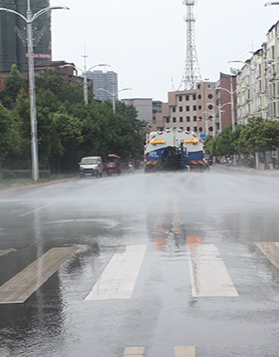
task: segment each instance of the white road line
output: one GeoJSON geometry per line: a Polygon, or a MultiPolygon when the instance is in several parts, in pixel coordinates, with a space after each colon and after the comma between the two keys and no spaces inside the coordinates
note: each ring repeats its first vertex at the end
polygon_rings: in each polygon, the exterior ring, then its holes
{"type": "Polygon", "coordinates": [[[0,287],[0,304],[22,303],[26,300],[60,268],[63,263],[79,250],[79,247],[63,247],[61,248],[53,248],[40,257],[0,287]]]}
{"type": "Polygon", "coordinates": [[[7,254],[13,249],[10,249],[6,250],[0,250],[0,256],[2,256],[7,254]]]}
{"type": "Polygon", "coordinates": [[[142,357],[144,354],[145,347],[125,347],[123,355],[123,357],[142,357]]]}
{"type": "Polygon", "coordinates": [[[168,200],[164,199],[161,204],[160,211],[157,221],[154,233],[156,235],[160,235],[165,234],[164,225],[165,212],[166,210],[167,201],[168,200]]]}
{"type": "Polygon", "coordinates": [[[179,203],[178,199],[174,199],[174,203],[173,208],[174,212],[173,219],[173,232],[176,234],[180,234],[181,232],[180,214],[179,211],[179,203]]]}
{"type": "Polygon", "coordinates": [[[255,245],[257,245],[259,249],[263,252],[270,261],[279,269],[279,242],[255,242],[255,245]]]}
{"type": "Polygon", "coordinates": [[[187,250],[189,261],[192,286],[192,295],[195,297],[237,297],[238,293],[221,258],[217,249],[214,244],[203,244],[196,246],[187,246],[187,250]]]}
{"type": "Polygon", "coordinates": [[[18,216],[19,217],[23,217],[27,215],[38,211],[47,207],[51,206],[52,204],[51,202],[50,204],[43,206],[39,208],[25,213],[18,216]]]}
{"type": "Polygon", "coordinates": [[[84,300],[99,300],[122,299],[130,299],[136,282],[136,281],[144,256],[146,248],[146,245],[132,245],[130,246],[123,246],[119,247],[111,259],[103,272],[88,295],[84,300]]]}
{"type": "Polygon", "coordinates": [[[175,349],[175,357],[194,357],[196,356],[195,351],[195,346],[176,346],[175,349]]]}

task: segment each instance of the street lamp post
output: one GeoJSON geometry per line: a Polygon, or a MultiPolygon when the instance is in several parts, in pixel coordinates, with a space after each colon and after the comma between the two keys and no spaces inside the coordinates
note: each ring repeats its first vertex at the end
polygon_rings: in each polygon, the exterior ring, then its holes
{"type": "Polygon", "coordinates": [[[34,68],[33,45],[32,23],[41,15],[52,10],[59,9],[64,9],[69,10],[69,8],[64,6],[51,6],[40,10],[32,16],[32,11],[30,7],[30,0],[27,0],[27,6],[26,17],[20,13],[16,11],[6,8],[1,7],[0,10],[1,11],[9,12],[19,16],[26,22],[27,26],[28,57],[29,86],[30,104],[30,112],[31,134],[31,141],[32,173],[32,177],[34,181],[38,181],[39,177],[38,152],[37,137],[37,129],[36,106],[35,79],[34,68]]]}
{"type": "MultiPolygon", "coordinates": [[[[58,67],[60,68],[71,67],[75,69],[76,71],[79,70],[82,72],[83,78],[83,87],[84,97],[84,101],[87,106],[88,103],[88,94],[87,79],[87,75],[90,70],[96,67],[99,67],[106,66],[110,67],[110,65],[106,64],[99,64],[91,66],[87,71],[86,66],[86,62],[84,62],[84,70],[74,65],[68,64],[60,66],[58,67]]],[[[87,57],[85,56],[84,56],[82,57],[87,57]]]]}
{"type": "Polygon", "coordinates": [[[208,122],[213,120],[208,118],[207,119],[207,114],[210,114],[211,116],[212,113],[205,111],[201,114],[206,114],[205,120],[201,119],[198,119],[198,121],[203,121],[205,124],[205,128],[206,136],[208,136],[208,122]]]}
{"type": "Polygon", "coordinates": [[[122,91],[131,90],[133,89],[129,88],[124,88],[120,90],[115,92],[115,91],[112,93],[109,91],[105,89],[101,88],[97,89],[97,91],[101,90],[106,92],[110,94],[112,96],[113,104],[113,110],[114,114],[116,112],[115,107],[115,98],[118,93],[122,91]]]}
{"type": "Polygon", "coordinates": [[[227,88],[217,87],[216,90],[224,90],[228,92],[230,94],[231,98],[231,102],[225,104],[231,104],[231,113],[232,129],[234,132],[235,128],[235,119],[234,104],[234,100],[233,96],[236,92],[236,89],[234,92],[232,86],[232,81],[230,81],[230,89],[232,90],[225,89],[227,88]]]}
{"type": "MultiPolygon", "coordinates": [[[[231,102],[228,102],[222,105],[217,105],[213,103],[208,103],[205,105],[211,105],[217,108],[218,108],[218,109],[217,113],[222,113],[226,111],[220,110],[226,105],[231,104],[231,102]]],[[[220,121],[220,125],[219,129],[221,133],[222,130],[222,119],[220,114],[219,114],[220,121]]],[[[214,121],[213,121],[215,125],[215,109],[214,111],[213,109],[213,115],[214,121]]],[[[214,127],[214,135],[212,136],[215,136],[215,126],[214,127]]]]}
{"type": "MultiPolygon", "coordinates": [[[[235,92],[236,94],[236,89],[234,92],[233,89],[233,84],[232,79],[231,77],[230,86],[230,90],[221,87],[217,87],[216,90],[224,90],[230,94],[231,102],[231,113],[232,127],[232,131],[235,131],[235,119],[234,104],[234,100],[233,96],[235,92]]],[[[234,166],[236,162],[236,156],[234,153],[234,166]]]]}

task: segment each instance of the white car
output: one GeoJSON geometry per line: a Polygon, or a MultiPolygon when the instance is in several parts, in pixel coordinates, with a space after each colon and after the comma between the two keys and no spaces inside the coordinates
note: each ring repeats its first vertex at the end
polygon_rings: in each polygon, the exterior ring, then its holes
{"type": "Polygon", "coordinates": [[[92,156],[90,157],[84,157],[79,164],[80,172],[80,178],[93,177],[91,176],[102,177],[103,169],[103,165],[102,158],[99,156],[92,156]]]}

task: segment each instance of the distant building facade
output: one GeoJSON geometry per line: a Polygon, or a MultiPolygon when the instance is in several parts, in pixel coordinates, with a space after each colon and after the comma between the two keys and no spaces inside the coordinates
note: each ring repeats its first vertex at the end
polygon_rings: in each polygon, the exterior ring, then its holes
{"type": "Polygon", "coordinates": [[[261,117],[268,120],[279,120],[279,67],[278,63],[279,59],[279,21],[268,30],[266,37],[266,42],[263,43],[261,48],[254,52],[251,58],[247,60],[237,75],[237,115],[241,124],[247,124],[249,118],[254,117],[261,117]]]}
{"type": "MultiPolygon", "coordinates": [[[[0,12],[0,72],[10,72],[13,64],[16,64],[19,71],[27,71],[28,67],[26,23],[18,15],[7,12],[0,12]]],[[[34,60],[35,64],[42,61],[46,62],[51,61],[51,15],[49,11],[36,19],[33,24],[33,32],[34,60]]],[[[5,0],[1,2],[1,6],[18,12],[26,17],[27,1],[25,0],[5,0]]],[[[35,1],[31,1],[31,8],[33,15],[40,10],[49,6],[49,0],[39,0],[35,1]]]]}
{"type": "Polygon", "coordinates": [[[190,90],[176,91],[168,93],[168,103],[162,103],[162,112],[156,114],[156,123],[152,125],[152,130],[162,130],[170,128],[175,128],[187,131],[192,131],[198,134],[209,134],[213,135],[214,128],[213,119],[213,106],[215,98],[215,83],[206,81],[198,83],[195,89],[190,90]]]}
{"type": "Polygon", "coordinates": [[[236,119],[236,80],[235,76],[222,74],[221,72],[219,82],[213,82],[205,81],[197,83],[196,88],[191,90],[176,91],[168,93],[168,102],[161,105],[162,108],[161,113],[156,113],[156,120],[152,127],[152,131],[160,131],[170,128],[174,128],[187,131],[190,131],[203,136],[204,139],[207,135],[216,136],[221,132],[222,128],[230,124],[232,119],[231,100],[229,92],[231,91],[230,86],[232,81],[235,117],[236,119]]]}
{"type": "Polygon", "coordinates": [[[127,105],[133,105],[136,109],[138,113],[138,115],[137,119],[143,121],[147,122],[150,124],[152,124],[152,116],[153,118],[152,111],[152,99],[148,98],[135,98],[133,99],[122,99],[121,101],[125,103],[127,105]]]}
{"type": "Polygon", "coordinates": [[[88,73],[87,76],[89,79],[93,80],[93,91],[94,99],[102,101],[109,99],[113,100],[113,96],[117,101],[118,97],[118,75],[116,72],[110,71],[104,72],[100,70],[95,70],[88,73]]]}

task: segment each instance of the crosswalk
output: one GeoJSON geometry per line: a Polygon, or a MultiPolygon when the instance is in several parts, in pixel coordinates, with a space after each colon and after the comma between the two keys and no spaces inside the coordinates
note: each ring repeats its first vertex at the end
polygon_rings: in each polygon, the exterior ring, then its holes
{"type": "Polygon", "coordinates": [[[146,248],[146,245],[133,245],[129,246],[125,246],[119,247],[101,275],[86,298],[84,300],[102,300],[125,299],[130,299],[135,285],[136,281],[144,256],[146,248]]]}
{"type": "MultiPolygon", "coordinates": [[[[189,274],[191,285],[191,295],[196,298],[236,298],[240,296],[234,283],[226,266],[225,261],[214,243],[204,243],[200,236],[184,236],[185,251],[185,271],[181,273],[189,274]]],[[[141,269],[145,261],[147,249],[151,247],[146,244],[126,245],[116,247],[113,256],[97,279],[88,289],[88,293],[84,300],[92,304],[96,301],[133,299],[133,295],[141,269]]],[[[23,303],[69,259],[78,251],[78,247],[56,248],[49,250],[0,287],[0,304],[14,304],[23,303]]],[[[257,247],[272,264],[279,269],[279,242],[254,242],[257,247]]],[[[163,236],[165,232],[164,224],[166,214],[167,202],[163,201],[153,232],[154,236],[163,236]]],[[[172,232],[177,235],[183,234],[179,209],[179,200],[172,201],[173,207],[172,232]]],[[[187,345],[185,346],[175,346],[173,352],[175,357],[196,357],[196,346],[187,345]]],[[[146,347],[142,346],[124,347],[123,357],[135,356],[142,357],[146,354],[146,347]]],[[[12,251],[12,249],[0,250],[0,259],[12,251]]]]}
{"type": "MultiPolygon", "coordinates": [[[[215,244],[211,243],[202,244],[199,236],[185,236],[185,242],[186,250],[185,254],[187,258],[193,297],[238,297],[239,295],[222,258],[215,244]]],[[[118,247],[102,273],[93,285],[84,300],[87,301],[104,300],[131,299],[141,267],[143,263],[147,247],[147,245],[127,245],[118,247]]],[[[75,247],[69,248],[53,248],[28,266],[0,287],[0,304],[11,303],[22,303],[28,299],[46,280],[58,270],[62,264],[72,256],[79,248],[75,247]]],[[[255,244],[266,257],[279,269],[279,242],[256,242],[255,244]]],[[[166,199],[162,203],[157,222],[154,231],[155,236],[164,234],[165,230],[164,225],[167,203],[166,199]]],[[[176,234],[182,234],[179,209],[179,201],[176,199],[172,201],[173,207],[173,232],[176,234]]],[[[11,250],[0,250],[0,257],[10,252],[11,250]]],[[[185,274],[187,269],[185,265],[185,274]]]]}
{"type": "MultiPolygon", "coordinates": [[[[174,349],[174,356],[177,357],[196,357],[195,346],[176,346],[174,349]]],[[[137,347],[125,347],[123,354],[123,357],[143,357],[145,352],[145,347],[139,346],[141,347],[135,346],[137,347]]]]}

